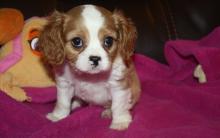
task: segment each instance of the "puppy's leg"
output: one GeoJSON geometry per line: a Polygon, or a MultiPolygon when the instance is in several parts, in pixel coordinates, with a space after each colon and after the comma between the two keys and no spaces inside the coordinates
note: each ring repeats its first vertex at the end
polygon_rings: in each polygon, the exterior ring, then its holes
{"type": "Polygon", "coordinates": [[[125,90],[125,89],[118,87],[120,88],[112,89],[112,104],[111,108],[112,112],[112,122],[110,128],[118,130],[122,130],[127,129],[129,125],[132,120],[132,118],[129,110],[131,107],[132,106],[130,100],[131,102],[131,93],[129,89],[125,90]]]}
{"type": "Polygon", "coordinates": [[[102,112],[101,117],[104,118],[112,118],[112,112],[110,108],[107,108],[102,112]]]}
{"type": "Polygon", "coordinates": [[[83,101],[77,98],[75,98],[72,103],[71,110],[72,108],[72,111],[79,107],[81,107],[83,103],[83,101]]]}
{"type": "Polygon", "coordinates": [[[71,110],[71,100],[73,96],[74,90],[73,86],[68,82],[64,80],[58,80],[57,83],[57,102],[55,107],[52,113],[49,113],[46,117],[52,121],[59,121],[59,120],[64,118],[69,115],[69,114],[71,110]]]}
{"type": "Polygon", "coordinates": [[[108,103],[108,104],[104,106],[105,110],[101,113],[101,117],[104,118],[112,118],[112,113],[111,106],[111,102],[108,103]]]}

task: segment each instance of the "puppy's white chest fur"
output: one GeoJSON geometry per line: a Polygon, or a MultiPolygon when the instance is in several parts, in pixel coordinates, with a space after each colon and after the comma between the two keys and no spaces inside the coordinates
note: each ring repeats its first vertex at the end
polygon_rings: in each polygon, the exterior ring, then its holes
{"type": "MultiPolygon", "coordinates": [[[[104,105],[108,103],[112,100],[112,95],[111,91],[115,88],[120,87],[120,83],[117,81],[120,80],[123,76],[123,71],[125,68],[125,66],[121,58],[117,58],[114,63],[112,67],[112,70],[108,73],[101,74],[97,75],[81,74],[80,75],[72,72],[74,72],[72,68],[70,67],[68,63],[65,63],[62,73],[58,73],[56,77],[56,81],[60,84],[58,85],[62,85],[61,81],[66,83],[64,84],[70,85],[66,87],[68,87],[71,85],[72,89],[68,88],[73,91],[73,95],[89,103],[101,105],[104,105]]],[[[63,87],[65,86],[60,86],[63,87]]]]}
{"type": "Polygon", "coordinates": [[[111,101],[111,96],[109,86],[108,84],[103,82],[104,83],[97,83],[81,82],[77,82],[75,86],[75,95],[85,101],[96,104],[100,105],[104,105],[109,101],[111,101]]]}

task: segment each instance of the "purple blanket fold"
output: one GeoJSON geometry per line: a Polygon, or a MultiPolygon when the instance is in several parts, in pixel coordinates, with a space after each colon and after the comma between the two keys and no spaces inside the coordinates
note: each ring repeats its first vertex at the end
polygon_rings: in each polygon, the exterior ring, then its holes
{"type": "Polygon", "coordinates": [[[97,106],[89,106],[78,109],[66,118],[60,121],[53,123],[46,119],[45,115],[53,109],[56,97],[56,88],[24,88],[32,99],[32,103],[18,103],[1,92],[0,93],[0,137],[18,138],[43,138],[41,137],[62,138],[72,137],[79,138],[132,138],[220,138],[220,28],[216,28],[212,33],[198,41],[180,40],[167,42],[165,46],[165,54],[168,65],[161,64],[145,56],[137,54],[133,56],[142,87],[142,92],[140,100],[132,111],[133,121],[130,126],[126,131],[115,131],[108,128],[111,121],[110,119],[101,119],[100,114],[103,109],[97,106]],[[199,84],[196,78],[193,77],[193,71],[197,64],[202,65],[208,80],[206,84],[199,84]]]}

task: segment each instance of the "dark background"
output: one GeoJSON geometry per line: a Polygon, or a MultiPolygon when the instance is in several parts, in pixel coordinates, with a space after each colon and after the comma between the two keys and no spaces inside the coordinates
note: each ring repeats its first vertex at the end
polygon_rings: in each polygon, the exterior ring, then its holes
{"type": "Polygon", "coordinates": [[[47,16],[55,9],[62,11],[66,11],[71,8],[78,5],[85,4],[94,4],[102,6],[110,10],[117,8],[122,10],[129,17],[133,20],[137,27],[138,32],[139,36],[136,44],[136,52],[141,53],[153,58],[160,62],[165,63],[163,51],[164,45],[167,40],[186,39],[196,40],[206,35],[210,32],[216,27],[220,25],[220,0],[138,0],[134,1],[122,0],[1,0],[0,4],[0,8],[4,7],[13,8],[19,9],[24,14],[25,20],[33,16],[47,16]]]}

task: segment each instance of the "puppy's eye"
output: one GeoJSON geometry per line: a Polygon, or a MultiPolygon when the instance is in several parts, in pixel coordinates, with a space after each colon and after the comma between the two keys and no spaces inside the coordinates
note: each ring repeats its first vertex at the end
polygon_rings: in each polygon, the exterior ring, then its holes
{"type": "Polygon", "coordinates": [[[76,48],[81,48],[83,45],[83,41],[80,37],[76,37],[71,40],[71,44],[76,48]]]}
{"type": "Polygon", "coordinates": [[[106,36],[108,37],[105,37],[104,41],[104,45],[105,47],[110,48],[113,44],[114,39],[110,36],[106,36]]]}

